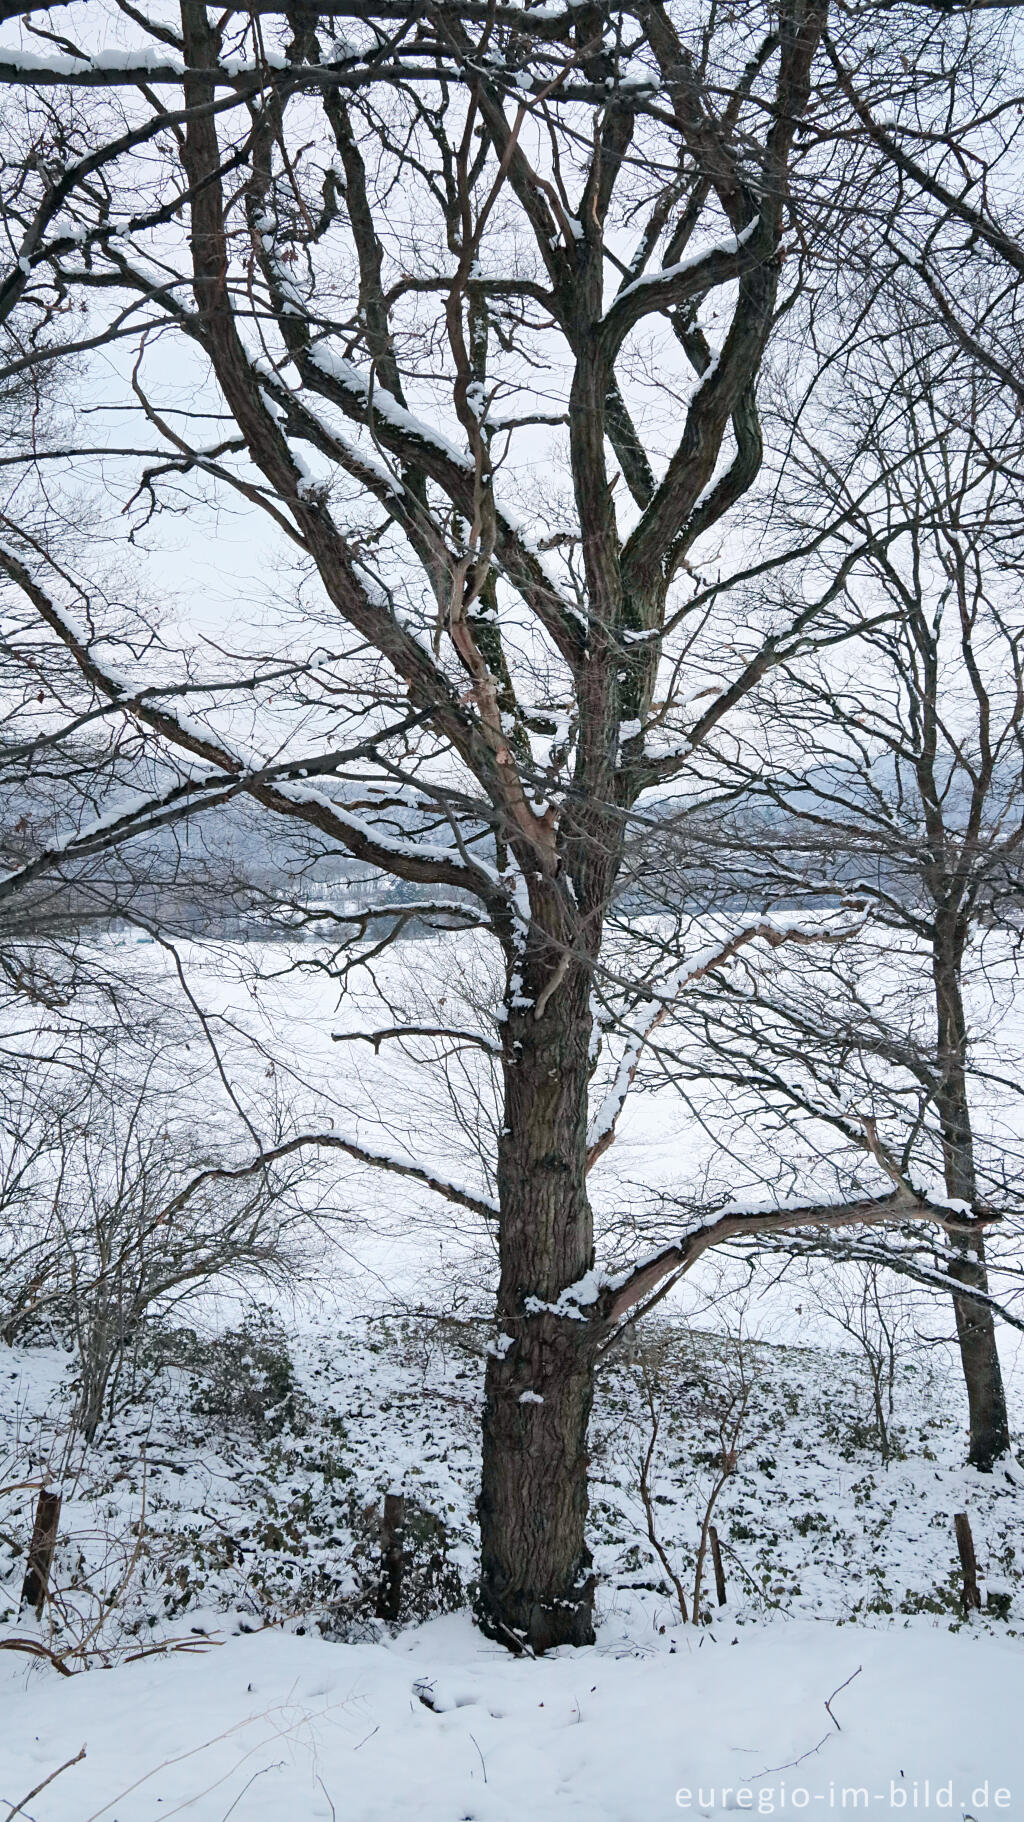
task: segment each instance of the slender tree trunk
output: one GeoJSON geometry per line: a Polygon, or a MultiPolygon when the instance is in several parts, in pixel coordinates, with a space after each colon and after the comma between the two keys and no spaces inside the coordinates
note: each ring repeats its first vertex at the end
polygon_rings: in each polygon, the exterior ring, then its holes
{"type": "MultiPolygon", "coordinates": [[[[977,1186],[966,1069],[967,1033],[961,986],[960,950],[955,937],[943,943],[941,930],[933,953],[940,1064],[942,1076],[938,1107],[943,1147],[946,1194],[972,1204],[976,1200],[977,1186]]],[[[969,1406],[969,1462],[987,1472],[1010,1447],[1009,1425],[993,1315],[989,1304],[969,1295],[955,1295],[953,1299],[958,1340],[969,1406]]],[[[950,1274],[969,1289],[988,1292],[983,1239],[964,1236],[953,1242],[948,1267],[950,1274]]]]}
{"type": "Polygon", "coordinates": [[[480,1500],[481,1562],[479,1617],[484,1630],[504,1643],[540,1652],[561,1644],[585,1644],[593,1641],[593,1578],[585,1533],[587,1513],[587,1428],[591,1410],[594,1354],[585,1310],[566,1315],[550,1308],[593,1267],[593,1228],[585,1181],[587,1098],[590,1035],[589,970],[575,960],[568,968],[551,946],[540,943],[512,973],[504,1033],[505,1127],[499,1153],[500,1236],[499,1335],[487,1365],[480,1500]]]}
{"type": "MultiPolygon", "coordinates": [[[[993,1317],[989,1305],[967,1295],[958,1295],[953,1297],[959,1345],[969,1404],[969,1462],[978,1469],[989,1470],[1010,1447],[1009,1426],[993,1317]]],[[[988,1285],[983,1243],[980,1238],[958,1241],[955,1255],[949,1262],[949,1272],[965,1285],[986,1292],[988,1285]]]]}

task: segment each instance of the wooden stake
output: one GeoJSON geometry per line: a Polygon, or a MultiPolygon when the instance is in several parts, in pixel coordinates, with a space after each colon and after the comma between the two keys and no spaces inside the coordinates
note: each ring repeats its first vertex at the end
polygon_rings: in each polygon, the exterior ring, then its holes
{"type": "Polygon", "coordinates": [[[387,1493],[384,1500],[381,1540],[382,1545],[380,1582],[376,1607],[376,1617],[388,1621],[397,1621],[400,1613],[404,1564],[404,1537],[406,1502],[404,1495],[397,1493],[387,1493]]]}
{"type": "Polygon", "coordinates": [[[957,1513],[954,1520],[956,1536],[963,1574],[963,1602],[965,1613],[981,1607],[981,1598],[977,1577],[977,1564],[970,1524],[966,1513],[957,1513]]]}
{"type": "Polygon", "coordinates": [[[717,1529],[713,1526],[709,1526],[709,1535],[715,1579],[717,1599],[719,1606],[725,1606],[727,1599],[727,1595],[725,1578],[720,1545],[717,1529]]]}
{"type": "Polygon", "coordinates": [[[41,1615],[47,1593],[62,1500],[61,1494],[44,1489],[39,1492],[32,1536],[28,1554],[26,1572],[22,1588],[21,1605],[34,1608],[38,1619],[41,1615]]]}

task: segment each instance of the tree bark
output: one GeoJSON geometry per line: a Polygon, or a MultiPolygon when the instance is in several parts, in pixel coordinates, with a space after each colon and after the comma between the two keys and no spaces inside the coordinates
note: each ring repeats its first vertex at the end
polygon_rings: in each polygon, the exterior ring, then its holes
{"type": "Polygon", "coordinates": [[[381,1532],[381,1561],[380,1580],[376,1605],[376,1617],[391,1622],[398,1622],[401,1610],[403,1575],[405,1564],[404,1540],[406,1504],[404,1494],[388,1492],[384,1499],[381,1532]]]}
{"type": "MultiPolygon", "coordinates": [[[[968,1295],[955,1295],[953,1300],[960,1353],[969,1405],[969,1462],[981,1471],[989,1471],[1010,1447],[1008,1417],[993,1315],[988,1304],[968,1295]]],[[[954,1255],[948,1262],[949,1272],[966,1286],[987,1292],[988,1285],[983,1239],[957,1238],[954,1242],[954,1255]]]]}
{"type": "Polygon", "coordinates": [[[590,1033],[589,970],[574,959],[568,968],[553,946],[531,938],[532,952],[512,971],[504,1033],[505,1127],[499,1151],[500,1275],[497,1309],[499,1333],[486,1372],[480,1519],[481,1545],[480,1621],[485,1631],[510,1646],[539,1653],[560,1644],[585,1644],[593,1641],[593,1580],[587,1543],[587,1429],[591,1410],[594,1352],[586,1313],[563,1314],[550,1307],[594,1266],[593,1225],[586,1189],[586,1131],[590,1033]]]}
{"type": "Polygon", "coordinates": [[[557,1645],[593,1643],[593,1579],[585,1532],[588,1508],[586,1442],[592,1402],[593,1357],[566,1319],[545,1314],[521,1322],[515,1348],[503,1359],[493,1354],[488,1363],[483,1432],[483,1466],[479,1507],[481,1534],[481,1573],[479,1619],[483,1630],[508,1646],[539,1654],[557,1645]]]}
{"type": "MultiPolygon", "coordinates": [[[[973,1206],[978,1197],[967,1078],[967,1027],[961,988],[962,945],[957,931],[945,932],[940,919],[933,955],[941,1081],[938,1103],[947,1194],[973,1206]]],[[[969,1463],[982,1471],[989,1471],[1010,1446],[1008,1418],[994,1320],[990,1306],[976,1297],[955,1295],[953,1299],[957,1334],[969,1408],[969,1463]]],[[[988,1283],[982,1235],[955,1237],[947,1267],[951,1275],[970,1289],[988,1292],[988,1283]]]]}

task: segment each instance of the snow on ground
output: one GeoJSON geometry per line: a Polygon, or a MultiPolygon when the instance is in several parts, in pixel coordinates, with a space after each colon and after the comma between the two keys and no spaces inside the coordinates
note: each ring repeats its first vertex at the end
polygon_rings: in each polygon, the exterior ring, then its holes
{"type": "Polygon", "coordinates": [[[340,1822],[513,1822],[514,1818],[623,1822],[744,1810],[785,1816],[914,1812],[1019,1816],[1024,1786],[1024,1740],[1009,1719],[1021,1701],[1023,1660],[1019,1648],[983,1638],[937,1634],[917,1623],[895,1632],[867,1632],[802,1622],[735,1635],[728,1627],[691,1638],[653,1635],[643,1616],[626,1610],[606,1620],[596,1647],[535,1662],[515,1661],[479,1637],[464,1614],[435,1620],[384,1643],[337,1644],[270,1631],[228,1641],[198,1656],[152,1659],[59,1682],[12,1672],[4,1692],[0,1795],[13,1803],[85,1745],[87,1754],[27,1806],[38,1822],[156,1822],[183,1813],[198,1822],[340,1822]]]}
{"type": "MultiPolygon", "coordinates": [[[[1018,1468],[983,1477],[962,1469],[962,1418],[946,1376],[908,1362],[898,1378],[892,1462],[884,1466],[872,1441],[866,1380],[855,1356],[770,1345],[692,1331],[676,1317],[649,1323],[642,1348],[605,1368],[595,1417],[591,1531],[599,1580],[600,1634],[594,1649],[521,1663],[484,1641],[469,1621],[483,1331],[395,1319],[358,1322],[295,1309],[286,1328],[267,1311],[214,1338],[179,1333],[167,1364],[139,1362],[141,1403],[126,1405],[89,1451],[66,1447],[72,1359],[55,1348],[5,1351],[0,1382],[0,1460],[60,1470],[66,1495],[47,1644],[95,1667],[68,1678],[18,1652],[0,1656],[0,1798],[12,1805],[86,1743],[87,1755],[26,1806],[35,1822],[149,1822],[181,1812],[207,1822],[325,1818],[508,1822],[520,1816],[640,1819],[750,1807],[763,1814],[916,1807],[985,1816],[1024,1804],[1024,1744],[1016,1722],[1024,1689],[1024,1594],[1017,1555],[1024,1487],[1018,1468]],[[729,1603],[720,1610],[705,1576],[700,1627],[682,1625],[668,1578],[648,1539],[635,1465],[651,1433],[643,1367],[655,1368],[659,1441],[650,1491],[659,1541],[692,1598],[695,1545],[740,1383],[749,1388],[735,1466],[714,1515],[724,1546],[729,1603]],[[406,1489],[415,1528],[405,1625],[394,1630],[373,1619],[381,1496],[396,1484],[406,1489]],[[989,1607],[966,1625],[961,1614],[953,1514],[970,1513],[989,1607]],[[117,1588],[118,1612],[104,1615],[103,1592],[117,1588]]],[[[33,1496],[20,1492],[0,1509],[0,1640],[33,1636],[15,1612],[33,1496]]]]}

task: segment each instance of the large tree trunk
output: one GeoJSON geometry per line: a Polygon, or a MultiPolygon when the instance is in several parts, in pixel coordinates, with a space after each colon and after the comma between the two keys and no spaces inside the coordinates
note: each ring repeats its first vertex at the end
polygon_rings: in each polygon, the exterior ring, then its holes
{"type": "Polygon", "coordinates": [[[488,1362],[483,1433],[483,1467],[479,1508],[481,1531],[481,1573],[479,1616],[482,1629],[512,1648],[539,1653],[562,1644],[582,1645],[593,1642],[593,1579],[585,1532],[588,1504],[586,1439],[592,1400],[593,1356],[565,1319],[547,1314],[518,1323],[516,1344],[503,1359],[494,1354],[488,1362]]]}
{"type": "Polygon", "coordinates": [[[585,1534],[587,1511],[587,1429],[591,1408],[594,1359],[590,1325],[582,1311],[564,1314],[549,1308],[593,1267],[593,1228],[585,1181],[590,1032],[589,969],[575,961],[567,969],[552,945],[534,944],[512,975],[504,1033],[505,1127],[499,1152],[500,1274],[497,1311],[499,1334],[487,1366],[480,1501],[481,1565],[479,1616],[484,1630],[511,1647],[540,1652],[561,1644],[585,1644],[593,1641],[593,1581],[585,1534]]]}
{"type": "MultiPolygon", "coordinates": [[[[943,1146],[946,1193],[973,1205],[978,1195],[967,1079],[967,1030],[961,990],[961,960],[959,934],[954,931],[944,943],[941,925],[933,954],[941,1077],[938,1107],[943,1146]]],[[[993,1316],[990,1306],[976,1297],[955,1295],[953,1299],[958,1340],[969,1407],[969,1463],[987,1472],[1010,1447],[1007,1410],[993,1316]]],[[[968,1288],[988,1292],[983,1238],[965,1237],[954,1240],[947,1270],[968,1288]]]]}

